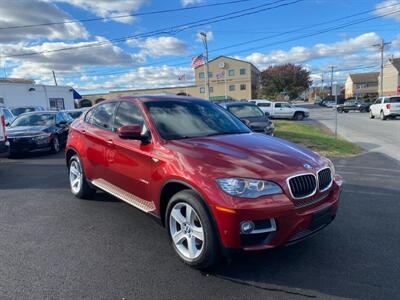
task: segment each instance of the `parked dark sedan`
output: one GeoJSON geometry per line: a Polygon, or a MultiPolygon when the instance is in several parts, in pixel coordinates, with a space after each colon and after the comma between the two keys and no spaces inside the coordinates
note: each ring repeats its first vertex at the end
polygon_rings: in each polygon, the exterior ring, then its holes
{"type": "Polygon", "coordinates": [[[50,151],[57,154],[66,143],[68,134],[69,125],[73,120],[69,115],[63,112],[32,112],[23,114],[16,118],[8,128],[7,126],[7,134],[10,145],[10,155],[39,151],[50,151]]]}
{"type": "Polygon", "coordinates": [[[274,134],[274,125],[268,117],[259,107],[252,103],[246,102],[229,102],[227,103],[220,103],[219,105],[223,107],[240,119],[244,123],[253,131],[267,134],[273,136],[274,134]]]}
{"type": "Polygon", "coordinates": [[[340,105],[337,107],[337,111],[341,113],[343,112],[347,113],[350,111],[368,112],[369,110],[370,104],[363,102],[355,100],[349,100],[344,103],[345,104],[340,105]]]}

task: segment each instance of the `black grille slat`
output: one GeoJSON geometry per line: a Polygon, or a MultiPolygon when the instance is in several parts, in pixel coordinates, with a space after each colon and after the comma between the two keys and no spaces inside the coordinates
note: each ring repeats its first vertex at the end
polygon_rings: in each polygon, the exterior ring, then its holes
{"type": "Polygon", "coordinates": [[[290,189],[293,196],[293,197],[298,198],[306,197],[310,195],[315,191],[316,187],[316,181],[315,176],[310,174],[305,174],[307,175],[301,175],[294,177],[289,180],[290,189]]]}
{"type": "Polygon", "coordinates": [[[321,170],[318,174],[319,186],[319,190],[324,190],[329,187],[332,181],[332,177],[330,168],[328,168],[321,170]]]}

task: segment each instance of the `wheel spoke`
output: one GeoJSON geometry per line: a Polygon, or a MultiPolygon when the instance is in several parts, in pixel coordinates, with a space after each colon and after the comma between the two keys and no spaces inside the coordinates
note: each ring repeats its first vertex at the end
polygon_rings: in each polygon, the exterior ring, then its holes
{"type": "Polygon", "coordinates": [[[203,242],[204,240],[204,233],[202,229],[203,228],[193,226],[192,229],[192,235],[199,240],[203,242]]]}
{"type": "Polygon", "coordinates": [[[79,176],[79,172],[75,166],[72,166],[70,170],[73,175],[78,176],[79,176]]]}
{"type": "Polygon", "coordinates": [[[77,187],[79,183],[80,179],[79,177],[78,177],[74,179],[72,183],[73,188],[74,187],[77,187]]]}
{"type": "Polygon", "coordinates": [[[184,234],[183,230],[179,230],[181,231],[176,232],[172,237],[173,240],[176,245],[181,244],[183,241],[185,237],[185,232],[184,234]]]}
{"type": "Polygon", "coordinates": [[[171,216],[172,216],[174,220],[182,226],[185,222],[185,218],[181,213],[179,209],[173,209],[171,212],[171,216]]]}
{"type": "Polygon", "coordinates": [[[192,235],[192,237],[187,237],[187,241],[189,257],[192,258],[194,258],[195,257],[198,250],[197,249],[195,239],[192,235]]]}
{"type": "Polygon", "coordinates": [[[190,224],[193,224],[194,220],[195,213],[192,207],[188,205],[186,205],[186,222],[190,224]]]}

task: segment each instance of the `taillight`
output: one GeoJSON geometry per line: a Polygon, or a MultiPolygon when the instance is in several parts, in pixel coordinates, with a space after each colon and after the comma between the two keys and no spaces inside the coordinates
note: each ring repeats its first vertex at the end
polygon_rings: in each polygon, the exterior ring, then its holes
{"type": "Polygon", "coordinates": [[[6,129],[5,118],[3,114],[1,117],[1,121],[3,133],[4,138],[6,138],[6,134],[5,127],[6,129]]]}
{"type": "Polygon", "coordinates": [[[391,109],[391,104],[386,104],[386,108],[389,109],[391,109]]]}

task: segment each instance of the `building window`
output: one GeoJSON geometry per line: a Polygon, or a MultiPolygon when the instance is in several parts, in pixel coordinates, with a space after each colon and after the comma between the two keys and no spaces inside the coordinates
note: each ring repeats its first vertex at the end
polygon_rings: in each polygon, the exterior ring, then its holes
{"type": "Polygon", "coordinates": [[[212,78],[213,77],[213,73],[211,72],[209,72],[208,75],[209,78],[212,78]]]}
{"type": "Polygon", "coordinates": [[[231,76],[235,76],[235,70],[234,69],[230,69],[228,72],[228,75],[231,76]]]}
{"type": "Polygon", "coordinates": [[[245,75],[246,73],[246,69],[245,68],[241,68],[240,71],[240,75],[245,75]]]}
{"type": "Polygon", "coordinates": [[[213,93],[213,87],[209,87],[210,94],[211,93],[213,93]]]}
{"type": "MultiPolygon", "coordinates": [[[[205,88],[204,87],[200,87],[200,93],[205,93],[205,88]]],[[[203,72],[203,74],[204,74],[204,73],[203,72]]]]}
{"type": "Polygon", "coordinates": [[[246,90],[246,84],[240,84],[240,90],[246,90]]]}
{"type": "Polygon", "coordinates": [[[229,85],[229,91],[235,91],[235,85],[229,85]]]}
{"type": "Polygon", "coordinates": [[[199,74],[199,78],[202,79],[204,79],[205,75],[204,72],[200,72],[199,74]]]}

